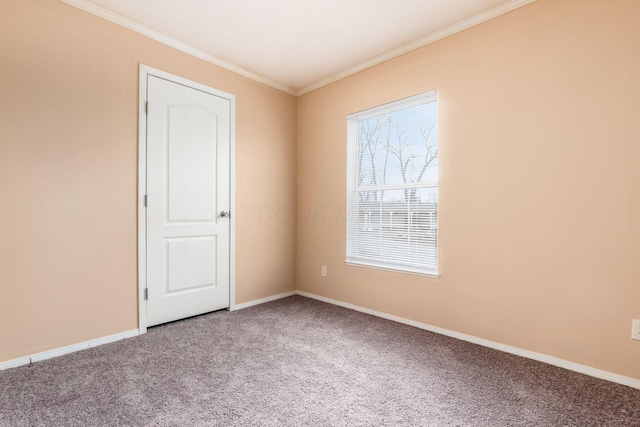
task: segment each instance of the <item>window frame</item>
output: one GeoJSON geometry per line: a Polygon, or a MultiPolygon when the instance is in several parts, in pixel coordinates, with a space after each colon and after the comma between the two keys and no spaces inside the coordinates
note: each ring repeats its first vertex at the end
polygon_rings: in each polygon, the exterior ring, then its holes
{"type": "MultiPolygon", "coordinates": [[[[359,171],[358,159],[359,155],[358,132],[358,125],[360,121],[433,102],[438,102],[438,90],[433,90],[347,115],[347,153],[346,220],[346,248],[345,264],[354,266],[378,269],[437,278],[440,277],[439,268],[439,197],[439,166],[437,170],[437,176],[435,181],[406,184],[394,184],[358,187],[356,183],[359,171]],[[358,259],[350,254],[350,249],[354,239],[351,236],[353,209],[357,218],[359,213],[357,192],[365,190],[374,191],[400,189],[409,189],[436,188],[436,219],[435,242],[436,260],[434,269],[413,266],[409,263],[402,265],[397,262],[391,263],[366,259],[358,259]]],[[[439,126],[439,112],[436,105],[436,126],[439,126]]],[[[439,148],[439,137],[435,144],[439,148]]]]}

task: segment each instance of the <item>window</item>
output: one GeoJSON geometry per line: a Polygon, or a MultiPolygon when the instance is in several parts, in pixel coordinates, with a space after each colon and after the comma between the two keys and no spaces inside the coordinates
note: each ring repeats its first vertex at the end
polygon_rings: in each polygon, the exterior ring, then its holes
{"type": "Polygon", "coordinates": [[[438,173],[437,93],[433,91],[348,116],[347,217],[347,263],[432,275],[437,275],[438,173]]]}

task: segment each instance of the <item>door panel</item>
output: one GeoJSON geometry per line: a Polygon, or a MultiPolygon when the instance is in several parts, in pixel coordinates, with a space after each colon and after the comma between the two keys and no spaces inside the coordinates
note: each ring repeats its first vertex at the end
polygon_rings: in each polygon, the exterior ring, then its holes
{"type": "Polygon", "coordinates": [[[229,248],[230,222],[228,217],[221,217],[219,211],[229,210],[230,192],[230,100],[150,75],[148,79],[147,150],[147,285],[148,289],[147,322],[150,326],[228,307],[229,303],[229,248]]]}
{"type": "Polygon", "coordinates": [[[210,112],[203,109],[196,105],[179,104],[167,106],[166,118],[168,130],[167,141],[167,184],[168,221],[216,221],[216,139],[217,117],[210,112]]]}
{"type": "Polygon", "coordinates": [[[216,269],[216,236],[203,236],[199,237],[166,238],[167,270],[167,293],[172,293],[201,288],[217,286],[216,269]]]}

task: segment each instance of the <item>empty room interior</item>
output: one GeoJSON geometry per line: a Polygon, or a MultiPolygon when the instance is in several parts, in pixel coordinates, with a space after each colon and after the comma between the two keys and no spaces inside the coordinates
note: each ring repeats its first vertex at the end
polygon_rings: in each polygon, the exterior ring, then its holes
{"type": "Polygon", "coordinates": [[[640,426],[640,0],[376,0],[310,1],[0,0],[0,426],[70,425],[423,426],[640,426]]]}

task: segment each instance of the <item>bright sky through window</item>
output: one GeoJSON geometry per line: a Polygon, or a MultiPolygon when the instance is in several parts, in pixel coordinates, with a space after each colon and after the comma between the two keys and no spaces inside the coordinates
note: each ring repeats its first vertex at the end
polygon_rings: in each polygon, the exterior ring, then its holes
{"type": "Polygon", "coordinates": [[[348,185],[347,262],[356,264],[429,274],[437,274],[437,162],[438,158],[437,105],[435,91],[348,116],[349,133],[348,138],[349,152],[348,185]]]}

